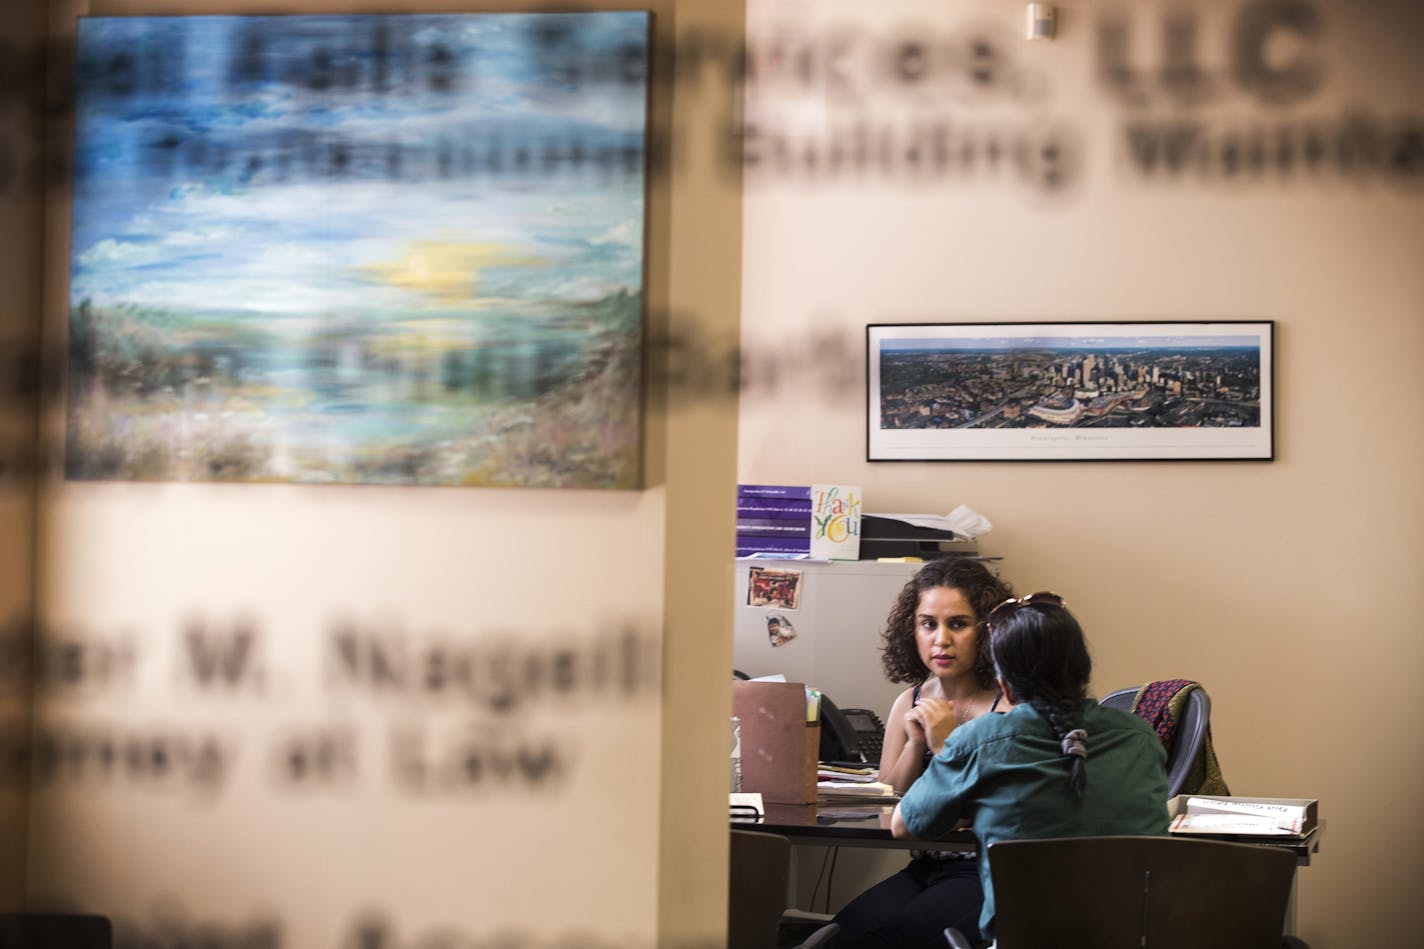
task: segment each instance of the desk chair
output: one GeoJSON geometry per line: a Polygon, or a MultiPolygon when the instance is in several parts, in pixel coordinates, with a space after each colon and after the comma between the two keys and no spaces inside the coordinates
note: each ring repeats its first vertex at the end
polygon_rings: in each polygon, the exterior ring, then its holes
{"type": "MultiPolygon", "coordinates": [[[[1203,688],[1197,687],[1190,691],[1177,728],[1174,743],[1169,753],[1167,768],[1168,798],[1197,790],[1185,787],[1193,765],[1202,749],[1208,729],[1211,705],[1209,697],[1203,688]]],[[[1130,687],[1112,692],[1100,700],[1100,705],[1131,713],[1140,687],[1130,687]]]]}
{"type": "MultiPolygon", "coordinates": [[[[790,840],[784,836],[755,831],[732,830],[729,867],[728,949],[777,949],[782,943],[780,932],[782,915],[787,910],[790,870],[790,840]]],[[[815,949],[832,945],[840,930],[839,924],[827,923],[794,944],[794,949],[815,949]]]]}
{"type": "MultiPolygon", "coordinates": [[[[992,844],[988,852],[995,897],[997,949],[1172,949],[1273,949],[1304,944],[1282,936],[1295,865],[1294,855],[1283,848],[1161,836],[1102,836],[1005,841],[992,844]]],[[[961,934],[948,929],[945,939],[957,949],[970,947],[961,934]]]]}
{"type": "Polygon", "coordinates": [[[50,913],[0,913],[0,949],[112,949],[112,936],[110,920],[104,916],[84,914],[50,913]]]}

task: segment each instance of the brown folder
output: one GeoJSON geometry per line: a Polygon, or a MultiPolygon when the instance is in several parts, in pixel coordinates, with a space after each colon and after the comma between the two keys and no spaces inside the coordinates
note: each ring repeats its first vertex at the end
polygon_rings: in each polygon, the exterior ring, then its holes
{"type": "Polygon", "coordinates": [[[804,683],[757,682],[737,680],[733,682],[733,714],[740,719],[741,738],[742,790],[749,792],[759,792],[766,803],[811,804],[816,802],[820,725],[806,720],[807,704],[804,683]]]}

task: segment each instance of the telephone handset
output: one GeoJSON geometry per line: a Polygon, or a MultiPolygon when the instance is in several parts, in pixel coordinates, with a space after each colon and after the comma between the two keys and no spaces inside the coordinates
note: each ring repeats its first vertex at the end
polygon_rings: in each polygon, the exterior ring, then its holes
{"type": "Polygon", "coordinates": [[[872,710],[857,708],[840,709],[823,693],[821,697],[821,730],[819,756],[822,761],[878,766],[883,743],[884,727],[879,717],[872,710]]]}

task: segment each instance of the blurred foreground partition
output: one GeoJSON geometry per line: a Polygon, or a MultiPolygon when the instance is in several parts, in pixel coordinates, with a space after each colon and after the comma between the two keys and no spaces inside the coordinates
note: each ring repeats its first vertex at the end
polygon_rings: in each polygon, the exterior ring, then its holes
{"type": "Polygon", "coordinates": [[[25,0],[0,7],[0,71],[6,78],[0,98],[0,244],[6,251],[0,258],[0,841],[0,910],[18,909],[24,903],[24,867],[27,839],[28,776],[23,756],[16,754],[17,744],[30,729],[30,656],[34,609],[35,481],[38,417],[42,267],[40,234],[44,226],[42,189],[31,184],[37,170],[43,169],[42,60],[32,54],[44,47],[44,4],[25,0]]]}
{"type": "MultiPolygon", "coordinates": [[[[565,118],[595,131],[632,56],[555,17],[525,35],[475,17],[453,33],[387,22],[339,44],[323,42],[300,17],[282,18],[278,33],[241,35],[209,57],[177,56],[172,25],[155,21],[92,68],[103,122],[141,94],[154,106],[88,154],[94,227],[70,240],[71,196],[61,187],[45,209],[46,334],[56,342],[80,326],[46,436],[55,449],[82,423],[86,466],[44,481],[40,514],[36,728],[21,750],[35,788],[29,818],[28,908],[108,914],[119,944],[233,944],[288,947],[721,945],[725,923],[724,758],[697,754],[700,732],[726,734],[730,506],[707,500],[734,484],[735,389],[679,402],[680,374],[652,355],[638,410],[640,488],[553,487],[621,431],[597,417],[535,430],[545,398],[579,400],[611,350],[573,351],[526,338],[497,297],[522,282],[605,301],[609,288],[569,264],[574,254],[623,260],[630,239],[646,230],[641,318],[664,337],[736,334],[739,196],[704,158],[732,112],[729,74],[705,79],[706,98],[673,90],[671,43],[692,23],[740,34],[740,11],[704,1],[651,4],[648,173],[645,205],[593,235],[549,231],[526,243],[504,210],[529,196],[509,174],[542,175],[542,149],[519,168],[519,137],[547,131],[507,111],[530,75],[607,87],[565,118]],[[424,153],[398,128],[381,149],[344,152],[335,133],[275,143],[269,153],[225,151],[229,120],[262,136],[292,103],[364,129],[363,88],[399,99],[407,84],[466,83],[454,102],[488,94],[494,102],[478,156],[449,155],[463,188],[479,189],[479,212],[412,231],[426,215],[393,184],[379,202],[342,189],[374,161],[398,163],[400,176],[441,175],[439,141],[424,153]],[[413,486],[471,440],[457,430],[428,454],[362,451],[340,443],[376,378],[409,401],[412,427],[456,405],[493,414],[490,465],[527,464],[549,487],[413,486]],[[331,279],[361,287],[348,306],[258,326],[246,308],[298,312],[308,287],[281,283],[310,248],[275,228],[230,248],[222,242],[287,200],[313,209],[305,226],[319,236],[358,214],[362,224],[329,265],[331,279]],[[96,287],[140,295],[156,281],[157,226],[166,252],[221,253],[247,278],[242,295],[199,286],[161,306],[119,306],[96,287]],[[367,482],[318,484],[248,477],[259,456],[285,472],[282,453],[261,453],[277,411],[328,415],[282,446],[288,460],[341,450],[367,482]],[[164,109],[188,109],[183,73],[259,89],[199,143],[150,134],[164,109]],[[452,320],[477,319],[510,353],[506,377],[448,352],[452,320]],[[124,178],[128,144],[173,180],[160,187],[124,178]],[[369,301],[399,300],[398,320],[369,326],[356,312],[369,301]],[[666,156],[679,133],[708,150],[682,166],[666,156]],[[136,187],[151,187],[158,210],[117,212],[136,187]],[[370,242],[399,223],[412,239],[378,255],[370,242]],[[267,348],[259,365],[239,348],[259,335],[267,348]],[[503,58],[521,34],[534,61],[503,58]],[[473,287],[488,304],[473,315],[461,309],[473,287]],[[497,139],[502,170],[481,165],[497,139]],[[505,381],[531,414],[502,401],[505,381]],[[273,401],[273,385],[304,396],[273,401]],[[111,416],[116,391],[133,404],[111,416]]],[[[573,340],[619,330],[625,310],[554,306],[548,319],[573,340]]],[[[76,14],[150,15],[151,6],[121,2],[54,4],[55,40],[73,41],[76,14]]],[[[539,212],[587,220],[601,198],[573,184],[536,203],[539,212]]],[[[594,139],[574,178],[587,184],[626,166],[594,139]]],[[[318,1],[282,13],[340,12],[318,1]]]]}

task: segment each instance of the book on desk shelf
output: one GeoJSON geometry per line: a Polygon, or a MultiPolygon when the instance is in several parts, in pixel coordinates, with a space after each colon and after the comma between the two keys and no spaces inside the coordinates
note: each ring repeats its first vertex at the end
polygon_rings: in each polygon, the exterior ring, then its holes
{"type": "Polygon", "coordinates": [[[1269,837],[1304,836],[1312,832],[1316,825],[1316,801],[1307,799],[1216,797],[1210,796],[1179,796],[1169,801],[1170,833],[1189,834],[1269,837]]]}
{"type": "Polygon", "coordinates": [[[738,496],[736,512],[738,519],[749,518],[772,518],[810,521],[812,502],[808,499],[746,497],[738,496]]]}
{"type": "Polygon", "coordinates": [[[809,537],[756,536],[752,535],[738,535],[736,543],[736,557],[743,557],[759,554],[810,555],[809,537]]]}
{"type": "Polygon", "coordinates": [[[811,551],[811,536],[813,528],[811,490],[809,486],[739,484],[737,498],[736,557],[745,557],[757,554],[792,555],[809,555],[811,551]]]}
{"type": "Polygon", "coordinates": [[[825,762],[819,762],[817,772],[818,782],[831,781],[864,783],[875,782],[878,778],[878,769],[871,767],[858,768],[825,762]]]}
{"type": "Polygon", "coordinates": [[[736,533],[739,539],[745,536],[768,537],[800,537],[809,538],[811,533],[810,519],[752,518],[739,516],[736,522],[736,533]]]}
{"type": "Polygon", "coordinates": [[[892,786],[876,781],[864,782],[832,781],[820,780],[817,785],[817,803],[896,803],[899,799],[892,786]]]}
{"type": "Polygon", "coordinates": [[[770,498],[795,499],[809,501],[811,497],[811,487],[806,485],[775,485],[753,484],[738,484],[737,490],[738,498],[770,498]]]}

